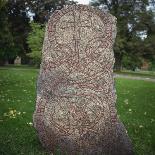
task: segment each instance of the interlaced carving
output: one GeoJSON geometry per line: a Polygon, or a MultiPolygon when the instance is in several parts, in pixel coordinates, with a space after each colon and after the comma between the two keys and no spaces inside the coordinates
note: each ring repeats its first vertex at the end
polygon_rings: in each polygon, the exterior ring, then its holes
{"type": "Polygon", "coordinates": [[[112,15],[100,11],[91,7],[80,5],[72,5],[54,13],[49,20],[46,30],[42,55],[42,62],[38,80],[36,110],[34,114],[34,123],[42,143],[48,150],[53,151],[58,147],[69,155],[80,154],[85,155],[90,154],[111,155],[115,154],[122,155],[132,154],[130,143],[123,127],[118,121],[115,107],[116,97],[114,86],[113,73],[114,58],[113,49],[113,45],[116,33],[116,19],[112,15]]]}

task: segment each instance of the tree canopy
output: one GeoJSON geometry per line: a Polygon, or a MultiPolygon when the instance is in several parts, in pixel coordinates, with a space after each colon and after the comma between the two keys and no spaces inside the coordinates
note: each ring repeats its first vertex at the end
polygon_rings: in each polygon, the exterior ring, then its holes
{"type": "Polygon", "coordinates": [[[27,39],[27,43],[28,43],[30,50],[31,48],[31,53],[28,53],[28,57],[29,56],[33,59],[33,63],[37,66],[39,66],[41,58],[41,53],[43,41],[44,33],[44,28],[45,30],[44,26],[33,22],[31,23],[31,27],[32,31],[29,34],[27,39]]]}
{"type": "Polygon", "coordinates": [[[144,58],[148,57],[152,57],[155,55],[153,39],[154,38],[155,20],[154,16],[153,11],[148,9],[150,5],[151,6],[155,6],[154,5],[153,1],[145,0],[114,0],[116,1],[110,0],[92,0],[90,4],[96,7],[100,7],[101,6],[105,8],[112,14],[116,16],[117,20],[117,36],[114,48],[114,50],[116,61],[115,65],[116,69],[120,69],[122,65],[122,62],[124,58],[128,57],[128,60],[133,60],[134,64],[131,69],[137,67],[141,64],[140,61],[144,56],[144,58]]]}
{"type": "MultiPolygon", "coordinates": [[[[120,69],[124,67],[131,69],[136,69],[134,68],[141,66],[142,59],[147,59],[153,63],[155,60],[155,42],[154,44],[155,36],[155,2],[152,0],[96,0],[92,0],[91,5],[98,7],[103,7],[107,9],[110,13],[116,16],[117,20],[117,36],[114,48],[115,57],[116,61],[115,66],[116,69],[120,69]]],[[[36,33],[33,33],[35,24],[36,23],[41,26],[45,27],[45,23],[47,22],[49,17],[53,12],[54,10],[62,8],[64,4],[72,4],[77,2],[66,0],[17,0],[0,0],[0,48],[0,63],[2,64],[13,61],[17,55],[22,57],[22,63],[28,63],[29,57],[32,54],[27,54],[34,51],[29,43],[33,41],[29,38],[32,38],[32,34],[37,36],[40,30],[36,28],[36,33]],[[31,41],[26,41],[30,39],[31,41]],[[30,23],[33,21],[33,24],[30,23]]],[[[38,39],[39,43],[41,41],[38,39]]],[[[36,41],[36,45],[38,44],[36,41]]]]}
{"type": "Polygon", "coordinates": [[[22,57],[22,61],[23,63],[27,63],[27,53],[29,53],[31,49],[28,45],[27,38],[29,34],[33,29],[30,21],[32,20],[37,23],[44,24],[48,21],[48,18],[52,13],[55,9],[59,9],[63,7],[64,3],[75,3],[67,0],[61,2],[57,0],[43,0],[45,1],[39,0],[0,0],[0,28],[1,26],[0,33],[0,64],[8,63],[9,62],[13,62],[17,55],[21,57],[22,57]]]}

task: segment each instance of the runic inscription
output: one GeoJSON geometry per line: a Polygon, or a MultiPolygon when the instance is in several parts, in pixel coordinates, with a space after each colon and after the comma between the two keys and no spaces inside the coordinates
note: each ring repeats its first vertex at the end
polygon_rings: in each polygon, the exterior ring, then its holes
{"type": "Polygon", "coordinates": [[[132,155],[132,149],[131,144],[124,127],[119,121],[117,117],[117,112],[115,107],[116,97],[114,86],[113,71],[114,60],[113,47],[116,31],[116,21],[115,17],[108,13],[105,13],[91,7],[80,5],[73,5],[71,6],[66,6],[61,10],[54,12],[49,21],[46,30],[42,54],[42,62],[37,87],[37,94],[36,109],[34,113],[34,124],[39,136],[41,142],[50,152],[54,152],[57,147],[59,147],[63,154],[74,155],[80,154],[81,155],[132,155]]]}

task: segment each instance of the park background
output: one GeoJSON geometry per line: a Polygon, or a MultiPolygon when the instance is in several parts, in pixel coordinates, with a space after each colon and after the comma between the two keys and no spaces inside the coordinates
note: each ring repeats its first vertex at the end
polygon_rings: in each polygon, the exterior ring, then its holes
{"type": "MultiPolygon", "coordinates": [[[[36,86],[37,76],[39,71],[39,67],[41,60],[41,52],[44,38],[45,26],[48,21],[50,15],[56,10],[62,8],[64,4],[69,5],[74,4],[79,2],[87,5],[89,1],[79,0],[78,2],[66,0],[62,1],[54,0],[0,0],[0,154],[5,155],[41,155],[48,154],[41,146],[33,126],[32,117],[35,108],[36,86]]],[[[117,18],[117,35],[114,47],[115,61],[115,79],[117,94],[117,105],[118,115],[125,126],[132,141],[136,155],[155,155],[155,0],[92,0],[89,4],[102,10],[109,12],[117,18]]],[[[59,155],[59,150],[55,153],[59,155]]]]}

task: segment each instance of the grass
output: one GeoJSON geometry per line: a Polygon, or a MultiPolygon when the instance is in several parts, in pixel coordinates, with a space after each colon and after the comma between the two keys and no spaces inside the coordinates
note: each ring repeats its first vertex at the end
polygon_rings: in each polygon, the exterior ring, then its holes
{"type": "MultiPolygon", "coordinates": [[[[35,101],[36,91],[35,91],[38,69],[28,68],[16,68],[8,67],[6,68],[0,68],[0,155],[45,155],[47,154],[40,144],[37,136],[35,130],[32,125],[32,116],[35,106],[35,101]]],[[[117,103],[117,107],[120,118],[126,126],[129,135],[132,140],[135,149],[136,155],[155,155],[155,96],[155,83],[146,81],[124,79],[116,79],[116,86],[118,98],[117,103]]]]}
{"type": "Polygon", "coordinates": [[[120,116],[121,119],[125,125],[132,140],[134,145],[135,151],[137,155],[155,155],[155,103],[155,83],[146,81],[138,80],[117,79],[116,84],[117,92],[118,96],[117,105],[118,112],[120,116]]]}

